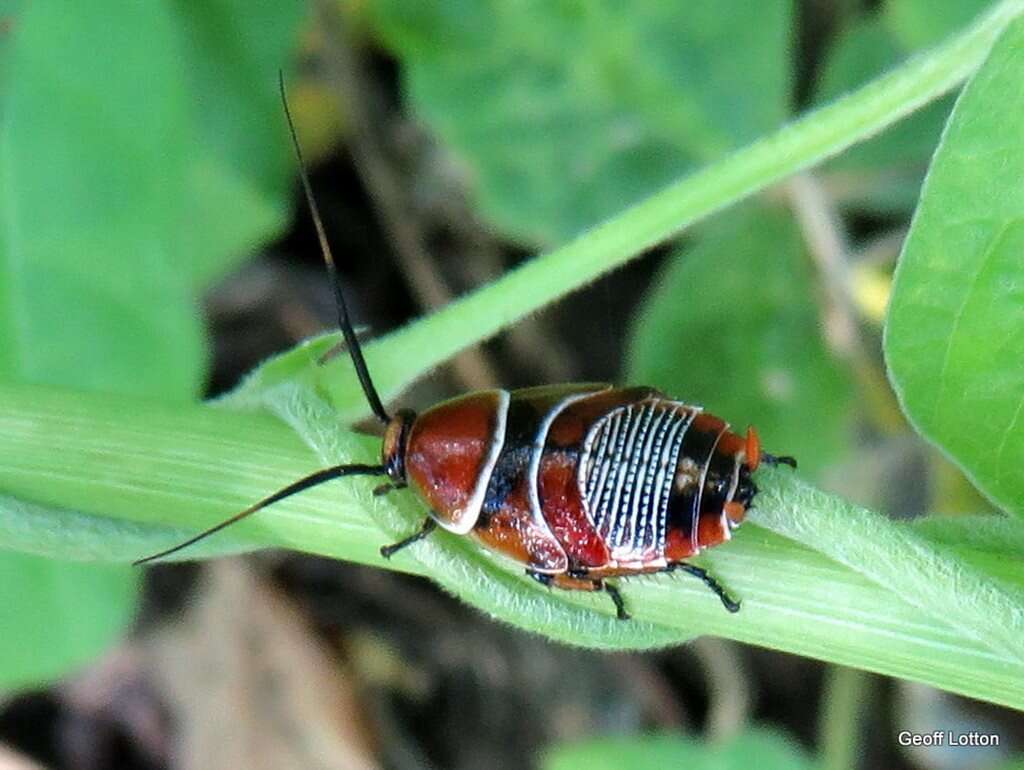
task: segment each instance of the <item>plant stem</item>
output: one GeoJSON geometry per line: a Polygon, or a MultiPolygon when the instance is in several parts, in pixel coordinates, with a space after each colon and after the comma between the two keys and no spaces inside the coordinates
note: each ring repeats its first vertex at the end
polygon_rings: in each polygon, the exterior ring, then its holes
{"type": "Polygon", "coordinates": [[[828,669],[821,713],[821,722],[819,728],[819,744],[820,766],[822,770],[855,770],[858,766],[857,748],[861,743],[860,738],[862,710],[870,679],[864,672],[839,666],[828,669]]]}

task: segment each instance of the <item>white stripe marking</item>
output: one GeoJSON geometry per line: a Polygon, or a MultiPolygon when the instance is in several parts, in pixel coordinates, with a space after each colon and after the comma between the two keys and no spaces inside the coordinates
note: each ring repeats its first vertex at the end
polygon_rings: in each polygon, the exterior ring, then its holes
{"type": "Polygon", "coordinates": [[[706,480],[707,475],[713,458],[718,445],[724,435],[728,430],[729,424],[725,422],[725,426],[717,436],[711,448],[703,467],[699,483],[697,494],[695,498],[691,521],[692,541],[694,547],[695,555],[700,553],[702,549],[699,543],[699,518],[706,480]]]}
{"type": "Polygon", "coordinates": [[[667,511],[678,460],[687,431],[702,408],[678,402],[655,398],[619,407],[597,420],[584,440],[576,484],[586,507],[587,518],[612,550],[612,562],[619,565],[644,564],[651,566],[650,556],[664,553],[667,524],[667,511]],[[625,508],[628,504],[633,513],[627,539],[625,508]],[[622,485],[628,481],[629,488],[626,499],[622,495],[622,485]],[[616,448],[610,453],[605,450],[611,445],[616,448]],[[643,532],[637,532],[642,523],[643,532]]]}
{"type": "Polygon", "coordinates": [[[671,411],[666,409],[656,409],[652,406],[655,415],[647,429],[646,437],[636,458],[637,472],[633,489],[632,506],[627,543],[632,550],[643,549],[646,545],[643,533],[636,532],[641,519],[647,519],[654,510],[650,508],[652,487],[657,470],[654,466],[654,459],[660,453],[666,430],[671,418],[671,411]]]}
{"type": "Polygon", "coordinates": [[[680,409],[687,409],[684,405],[678,404],[673,411],[674,425],[659,458],[658,472],[661,476],[651,504],[657,516],[655,534],[656,552],[663,555],[666,545],[667,523],[667,514],[672,485],[674,481],[676,466],[685,436],[697,413],[696,409],[680,415],[680,409]]]}
{"type": "Polygon", "coordinates": [[[536,434],[531,450],[530,460],[528,468],[528,497],[531,510],[531,516],[535,524],[547,532],[554,542],[558,542],[551,531],[544,517],[539,498],[539,469],[548,433],[553,422],[563,410],[573,403],[594,395],[602,391],[589,391],[568,396],[552,406],[544,417],[536,434]]]}
{"type": "Polygon", "coordinates": [[[510,398],[509,391],[498,390],[498,403],[495,407],[497,418],[486,458],[478,473],[472,494],[463,508],[454,515],[451,522],[437,520],[439,525],[445,529],[456,534],[464,535],[470,532],[478,521],[490,479],[504,445],[510,398]]]}
{"type": "Polygon", "coordinates": [[[608,510],[609,518],[608,526],[609,536],[608,540],[613,547],[613,551],[621,544],[624,525],[622,518],[623,493],[626,486],[627,478],[631,483],[635,473],[635,467],[631,453],[632,449],[636,446],[637,436],[645,422],[645,418],[649,419],[649,409],[645,406],[640,409],[639,413],[634,413],[631,406],[629,417],[632,423],[626,440],[623,445],[623,451],[629,450],[630,454],[627,458],[616,456],[616,482],[608,510]]]}

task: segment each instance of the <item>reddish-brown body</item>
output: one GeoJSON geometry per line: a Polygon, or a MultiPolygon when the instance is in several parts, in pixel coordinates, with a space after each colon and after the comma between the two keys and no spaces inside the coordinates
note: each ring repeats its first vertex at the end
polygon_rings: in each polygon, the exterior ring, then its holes
{"type": "Polygon", "coordinates": [[[394,421],[384,442],[384,465],[402,461],[404,480],[431,508],[433,518],[443,529],[474,536],[481,544],[523,564],[534,577],[567,588],[592,590],[602,587],[602,578],[663,571],[723,541],[740,522],[756,490],[749,477],[761,457],[756,434],[738,435],[728,430],[728,424],[694,406],[673,401],[652,388],[616,388],[606,385],[561,385],[507,392],[495,390],[469,394],[437,405],[415,418],[410,413],[394,421]]]}

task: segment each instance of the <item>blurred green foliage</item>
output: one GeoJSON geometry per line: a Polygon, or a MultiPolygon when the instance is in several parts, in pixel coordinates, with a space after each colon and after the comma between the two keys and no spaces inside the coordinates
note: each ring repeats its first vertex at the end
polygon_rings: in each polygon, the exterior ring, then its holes
{"type": "Polygon", "coordinates": [[[778,733],[766,730],[752,729],[721,742],[713,743],[667,735],[654,735],[642,738],[607,738],[581,744],[561,746],[541,759],[541,770],[576,770],[581,767],[590,770],[619,770],[624,767],[633,770],[664,770],[668,768],[685,768],[689,770],[748,770],[753,767],[763,770],[810,770],[815,765],[804,753],[778,733]]]}
{"type": "MultiPolygon", "coordinates": [[[[3,207],[0,255],[0,375],[5,380],[53,384],[188,403],[203,393],[208,353],[195,295],[281,226],[286,208],[287,146],[278,115],[275,74],[293,47],[303,7],[291,2],[256,8],[233,2],[162,4],[110,2],[100,14],[94,6],[29,3],[11,21],[12,42],[4,47],[6,87],[0,165],[3,207]]],[[[0,655],[0,687],[56,675],[105,648],[132,618],[137,575],[128,566],[76,564],[6,552],[0,554],[3,651],[0,655]]]]}
{"type": "Polygon", "coordinates": [[[700,229],[693,243],[675,252],[634,320],[626,380],[647,383],[711,408],[741,428],[755,424],[767,451],[800,457],[801,469],[812,474],[838,459],[849,444],[855,407],[849,372],[825,346],[822,336],[812,267],[794,219],[787,211],[749,203],[716,218],[700,229]]]}
{"type": "Polygon", "coordinates": [[[989,0],[945,0],[939,5],[931,0],[889,0],[882,4],[880,13],[884,17],[886,24],[899,39],[906,50],[912,50],[935,44],[965,26],[992,4],[989,0]]]}
{"type": "Polygon", "coordinates": [[[117,641],[134,612],[138,577],[122,564],[93,564],[66,562],[20,552],[0,550],[0,662],[0,685],[7,689],[33,685],[64,675],[68,669],[82,664],[117,641]]]}
{"type": "MultiPolygon", "coordinates": [[[[98,14],[95,8],[28,3],[13,23],[7,51],[0,184],[0,375],[5,380],[136,395],[178,406],[202,393],[207,352],[196,297],[285,219],[289,155],[276,95],[276,71],[288,62],[306,9],[300,4],[111,2],[98,14]]],[[[769,134],[759,146],[764,179],[747,179],[723,162],[717,180],[727,202],[766,185],[793,91],[793,4],[703,1],[674,8],[645,3],[429,3],[415,0],[376,0],[367,6],[372,28],[398,61],[407,104],[460,163],[479,213],[499,235],[530,245],[563,243],[687,173],[769,134]]],[[[887,353],[909,414],[995,497],[1014,509],[1022,499],[1012,460],[1021,453],[1019,268],[1021,63],[1018,23],[963,98],[937,156],[899,273],[887,353]]],[[[741,424],[760,425],[768,447],[823,469],[850,452],[852,426],[864,407],[820,333],[815,281],[793,216],[776,202],[759,201],[696,229],[673,256],[640,311],[630,353],[630,373],[741,424]]],[[[97,652],[129,622],[134,584],[129,570],[13,556],[0,560],[0,601],[10,648],[32,653],[0,656],[0,686],[56,674],[97,652]]],[[[676,625],[626,627],[591,611],[590,596],[556,600],[490,564],[468,545],[441,541],[427,553],[435,572],[480,603],[550,635],[603,646],[667,643],[682,636],[676,625]]],[[[902,565],[900,544],[935,585],[892,614],[908,647],[931,642],[921,628],[961,653],[957,661],[973,661],[996,646],[999,656],[972,680],[971,667],[953,665],[943,684],[1006,701],[992,666],[1020,662],[1020,649],[1001,636],[968,639],[956,624],[934,628],[958,588],[947,567],[969,557],[947,543],[940,549],[911,531],[887,526],[893,548],[871,554],[885,576],[902,565]]],[[[831,99],[899,62],[916,46],[935,41],[971,17],[976,3],[950,3],[950,15],[931,14],[931,3],[897,1],[850,23],[831,44],[816,99],[831,99]]],[[[826,182],[843,174],[863,174],[869,187],[850,204],[853,213],[909,210],[947,108],[937,104],[822,171],[826,182]]],[[[774,483],[792,496],[772,503],[802,511],[803,546],[775,543],[792,566],[832,564],[836,585],[844,580],[878,607],[878,586],[850,565],[871,541],[876,517],[856,510],[857,533],[843,515],[849,511],[796,483],[774,483]],[[828,526],[831,563],[814,548],[814,526],[828,526]]],[[[317,412],[297,389],[327,340],[295,351],[262,369],[236,402],[263,398],[326,458],[367,449],[353,436],[336,430],[336,414],[317,412]]],[[[642,757],[676,757],[694,766],[774,756],[766,736],[740,738],[709,759],[704,749],[673,741],[650,744],[642,757]]],[[[357,483],[338,502],[352,530],[336,527],[335,550],[374,560],[366,491],[357,483]]],[[[935,84],[910,67],[906,80],[933,97],[968,73],[979,54],[969,45],[941,50],[935,84]]],[[[735,627],[762,643],[784,623],[794,650],[793,627],[778,607],[771,613],[771,585],[735,627]]],[[[842,650],[852,664],[891,667],[927,678],[929,660],[897,650],[842,650]]],[[[309,543],[329,519],[271,518],[268,538],[285,546],[309,543]]],[[[178,514],[172,523],[192,524],[214,514],[226,481],[215,470],[191,469],[209,479],[207,499],[178,514]]],[[[754,557],[748,549],[775,536],[750,528],[736,539],[732,572],[739,581],[754,557]]],[[[559,281],[579,266],[548,261],[537,282],[510,300],[528,309],[541,283],[559,281]]],[[[836,141],[834,123],[815,137],[816,115],[795,127],[805,144],[803,159],[836,141]]],[[[679,230],[665,197],[628,222],[679,230]]],[[[648,585],[652,614],[673,612],[686,590],[648,585]]],[[[868,94],[847,114],[871,124],[871,95],[900,93],[900,80],[868,94]]],[[[460,321],[474,340],[498,309],[481,306],[460,321]]],[[[1016,585],[994,580],[992,593],[1008,616],[1018,606],[1016,585]]],[[[1006,0],[983,33],[964,33],[971,45],[1020,9],[1018,0],[1006,0]]],[[[992,575],[991,542],[977,547],[977,585],[992,575]]],[[[383,504],[393,527],[412,519],[413,503],[383,504]]],[[[152,511],[127,511],[123,499],[109,502],[113,515],[151,523],[152,511]]],[[[90,504],[116,497],[117,481],[97,485],[90,504]]],[[[417,376],[431,364],[397,360],[406,378],[417,376]]],[[[444,332],[429,320],[415,327],[440,345],[444,332]]],[[[165,417],[146,410],[176,455],[165,417]]],[[[602,231],[621,254],[630,233],[602,231]]],[[[203,435],[205,450],[226,453],[233,447],[203,435]]],[[[55,435],[50,467],[59,475],[63,461],[55,435]]],[[[782,749],[778,768],[803,766],[782,749]]],[[[909,93],[893,108],[908,110],[919,93],[909,93]]]]}
{"type": "MultiPolygon", "coordinates": [[[[901,215],[911,210],[916,202],[928,160],[933,152],[952,103],[951,97],[934,102],[870,140],[854,148],[825,165],[826,172],[837,179],[845,205],[848,209],[901,215]]],[[[815,96],[820,103],[826,103],[863,84],[894,66],[909,53],[892,29],[887,17],[880,14],[855,20],[832,45],[817,85],[815,96]]]]}
{"type": "MultiPolygon", "coordinates": [[[[939,42],[963,27],[990,4],[987,0],[951,0],[938,6],[929,0],[890,0],[874,10],[854,15],[831,44],[817,81],[814,96],[816,103],[827,103],[880,75],[917,50],[939,42]]],[[[833,177],[839,199],[849,210],[870,213],[904,215],[912,210],[917,201],[925,171],[953,103],[953,97],[948,97],[926,105],[913,115],[826,164],[825,172],[833,177]]]]}
{"type": "Polygon", "coordinates": [[[378,31],[403,64],[403,88],[411,107],[471,171],[480,212],[510,235],[534,245],[556,244],[595,224],[700,165],[780,125],[788,112],[791,89],[792,0],[766,0],[753,4],[739,0],[697,0],[683,4],[651,4],[598,1],[433,3],[428,0],[376,0],[371,7],[378,31]]]}
{"type": "Polygon", "coordinates": [[[277,71],[290,66],[298,40],[299,25],[308,15],[303,1],[295,0],[254,5],[240,0],[213,0],[198,4],[184,0],[175,0],[172,5],[179,44],[179,74],[189,90],[191,110],[185,123],[189,132],[184,223],[179,230],[185,242],[179,245],[182,262],[189,267],[195,288],[201,291],[251,253],[252,249],[276,235],[286,223],[294,165],[286,137],[276,82],[277,71]]]}

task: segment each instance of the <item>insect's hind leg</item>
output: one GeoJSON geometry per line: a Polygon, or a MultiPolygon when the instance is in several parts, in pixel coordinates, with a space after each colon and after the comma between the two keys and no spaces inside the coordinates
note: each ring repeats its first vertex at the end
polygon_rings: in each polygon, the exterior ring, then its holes
{"type": "Polygon", "coordinates": [[[627,610],[621,594],[617,587],[601,579],[594,579],[585,577],[585,572],[551,575],[527,569],[526,574],[543,585],[549,587],[557,587],[564,590],[591,591],[603,591],[609,595],[615,605],[617,619],[622,620],[628,620],[632,618],[627,610]]]}
{"type": "Polygon", "coordinates": [[[389,559],[396,553],[422,539],[431,533],[437,526],[433,518],[427,517],[419,530],[413,534],[393,544],[382,546],[380,549],[380,553],[383,558],[389,559]]]}
{"type": "Polygon", "coordinates": [[[740,609],[740,602],[730,597],[720,583],[704,569],[685,562],[674,562],[666,567],[663,571],[670,572],[681,570],[701,580],[720,600],[725,608],[731,613],[737,613],[740,609]]]}
{"type": "Polygon", "coordinates": [[[620,620],[628,620],[632,617],[627,610],[620,592],[617,587],[603,580],[598,580],[594,583],[597,584],[609,595],[616,607],[617,618],[620,620]]]}

